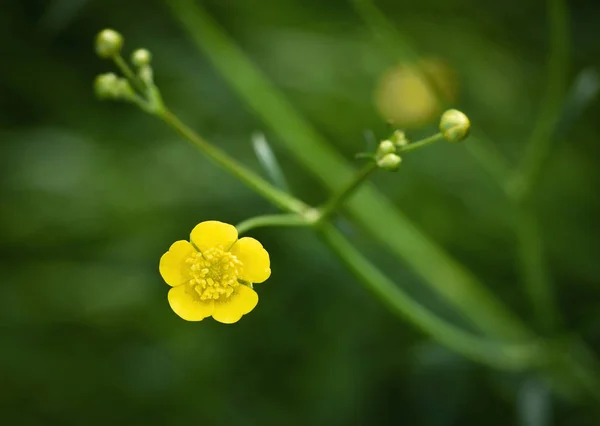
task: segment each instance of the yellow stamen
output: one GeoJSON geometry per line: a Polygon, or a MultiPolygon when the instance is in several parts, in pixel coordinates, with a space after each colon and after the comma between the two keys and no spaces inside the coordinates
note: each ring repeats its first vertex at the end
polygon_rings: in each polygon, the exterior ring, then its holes
{"type": "Polygon", "coordinates": [[[201,253],[196,253],[186,260],[186,264],[190,264],[190,273],[193,278],[188,283],[199,296],[201,300],[218,300],[222,298],[228,299],[233,293],[238,285],[238,278],[242,270],[242,264],[236,256],[219,248],[211,248],[201,253]]]}

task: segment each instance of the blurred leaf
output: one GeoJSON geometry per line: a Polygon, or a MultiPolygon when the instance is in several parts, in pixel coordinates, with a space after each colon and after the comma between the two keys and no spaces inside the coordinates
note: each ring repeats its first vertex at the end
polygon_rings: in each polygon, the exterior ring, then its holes
{"type": "Polygon", "coordinates": [[[550,426],[552,416],[551,409],[551,399],[549,389],[540,381],[536,379],[531,379],[524,382],[521,387],[517,396],[518,421],[520,426],[550,426]]]}
{"type": "Polygon", "coordinates": [[[598,72],[595,68],[589,67],[580,71],[577,75],[569,91],[563,110],[563,115],[557,127],[555,138],[564,137],[569,130],[575,123],[589,106],[595,101],[600,91],[600,77],[598,72]]]}
{"type": "Polygon", "coordinates": [[[257,132],[252,135],[252,144],[255,152],[260,163],[267,173],[268,176],[275,186],[284,190],[284,191],[289,193],[289,186],[278,162],[264,134],[260,132],[257,132]]]}

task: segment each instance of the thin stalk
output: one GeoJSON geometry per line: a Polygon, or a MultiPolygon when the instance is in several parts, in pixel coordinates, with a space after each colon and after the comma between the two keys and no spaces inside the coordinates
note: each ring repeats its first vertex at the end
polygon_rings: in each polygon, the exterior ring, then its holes
{"type": "Polygon", "coordinates": [[[115,64],[127,79],[139,90],[144,93],[146,89],[145,85],[132,70],[131,68],[123,58],[121,55],[117,55],[112,58],[115,64]]]}
{"type": "Polygon", "coordinates": [[[311,226],[311,222],[307,220],[304,216],[297,214],[276,214],[274,215],[265,215],[253,217],[243,221],[236,225],[239,234],[241,235],[253,229],[264,227],[271,227],[275,226],[282,227],[282,226],[289,227],[311,226]]]}
{"type": "Polygon", "coordinates": [[[178,133],[198,148],[211,160],[239,179],[256,192],[272,202],[283,210],[295,213],[301,213],[310,209],[306,204],[292,196],[281,191],[241,164],[227,154],[216,148],[202,138],[190,128],[180,121],[178,117],[166,108],[155,113],[158,116],[178,133]]]}
{"type": "Polygon", "coordinates": [[[542,240],[538,222],[530,206],[519,204],[517,208],[517,214],[515,228],[521,275],[533,309],[534,315],[541,330],[546,333],[551,333],[561,321],[557,302],[551,280],[545,263],[542,240]]]}
{"type": "Polygon", "coordinates": [[[399,148],[397,152],[400,154],[401,153],[409,152],[423,147],[438,141],[444,138],[441,132],[428,137],[423,139],[403,146],[399,148]]]}
{"type": "Polygon", "coordinates": [[[550,150],[553,136],[561,114],[567,77],[569,42],[568,11],[564,0],[547,0],[547,6],[550,46],[550,51],[547,66],[549,70],[547,86],[540,113],[530,137],[529,149],[511,186],[514,204],[517,210],[517,219],[515,228],[523,283],[529,295],[538,326],[547,333],[552,332],[561,323],[560,312],[553,287],[544,257],[541,233],[531,205],[530,199],[545,160],[550,150]]]}
{"type": "Polygon", "coordinates": [[[373,293],[396,314],[403,317],[438,342],[472,360],[499,368],[512,370],[528,368],[541,361],[539,346],[532,344],[510,344],[491,341],[466,332],[438,317],[410,297],[370,262],[331,224],[327,224],[321,228],[321,235],[331,250],[335,252],[353,274],[359,278],[365,287],[373,293]]]}
{"type": "Polygon", "coordinates": [[[341,207],[344,203],[356,190],[360,185],[364,183],[371,173],[377,169],[377,164],[373,161],[363,166],[356,174],[352,180],[350,180],[346,186],[341,188],[338,192],[334,194],[331,198],[320,210],[320,215],[318,220],[319,224],[326,220],[341,207]]]}
{"type": "Polygon", "coordinates": [[[546,89],[541,105],[541,109],[528,143],[528,150],[523,159],[521,166],[514,179],[512,187],[516,199],[525,199],[529,196],[539,177],[543,164],[547,157],[550,150],[555,130],[559,121],[566,90],[569,61],[569,15],[566,3],[562,0],[547,0],[547,13],[550,45],[547,64],[548,74],[546,89]]]}

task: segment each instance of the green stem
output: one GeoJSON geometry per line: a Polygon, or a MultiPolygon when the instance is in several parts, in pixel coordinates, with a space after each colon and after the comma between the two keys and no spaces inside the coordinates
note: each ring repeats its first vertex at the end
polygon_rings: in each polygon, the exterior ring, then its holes
{"type": "Polygon", "coordinates": [[[444,138],[441,132],[428,137],[423,139],[403,146],[397,149],[399,154],[412,151],[423,147],[427,145],[431,144],[444,138]]]}
{"type": "MultiPolygon", "coordinates": [[[[377,167],[377,163],[373,161],[367,164],[357,172],[353,178],[347,185],[343,187],[320,209],[321,213],[318,222],[321,223],[328,218],[340,208],[344,203],[366,180],[377,167]]],[[[397,153],[403,153],[413,151],[433,143],[444,138],[441,132],[431,136],[398,148],[397,153]]],[[[373,156],[372,154],[364,154],[366,155],[373,156]]]]}
{"type": "Polygon", "coordinates": [[[403,317],[436,340],[445,346],[475,361],[506,369],[522,369],[540,361],[539,354],[539,348],[533,344],[503,344],[478,337],[462,330],[438,317],[410,297],[382,273],[345,239],[343,235],[329,223],[321,228],[321,235],[330,248],[336,253],[353,274],[357,276],[367,288],[371,291],[395,313],[403,317]]]}
{"type": "Polygon", "coordinates": [[[143,93],[145,93],[146,89],[145,85],[132,70],[124,59],[121,55],[117,55],[112,58],[115,64],[127,79],[139,90],[143,93]]]}
{"type": "Polygon", "coordinates": [[[543,252],[543,246],[538,221],[529,205],[518,204],[515,230],[517,237],[517,243],[522,279],[530,299],[537,322],[542,331],[550,333],[554,330],[560,321],[558,308],[551,280],[546,267],[543,252]]]}
{"type": "Polygon", "coordinates": [[[309,226],[312,224],[305,216],[297,214],[276,214],[274,215],[266,215],[258,216],[245,220],[237,225],[236,227],[240,235],[245,233],[255,228],[271,226],[286,226],[290,227],[297,226],[309,226]]]}
{"type": "Polygon", "coordinates": [[[340,208],[343,204],[370,175],[374,171],[378,168],[376,162],[370,162],[359,170],[351,181],[346,186],[341,188],[338,192],[334,194],[331,198],[320,210],[320,214],[318,222],[322,223],[326,220],[336,211],[340,208]]]}
{"type": "Polygon", "coordinates": [[[548,62],[549,75],[542,107],[529,141],[529,149],[520,169],[511,183],[512,196],[517,212],[516,233],[523,282],[530,297],[536,319],[541,329],[548,333],[552,332],[560,323],[560,313],[549,274],[544,260],[543,247],[539,226],[530,203],[531,194],[539,177],[543,163],[551,148],[552,137],[561,113],[567,76],[569,36],[568,32],[568,10],[563,0],[548,0],[547,7],[549,26],[550,50],[548,62]]]}
{"type": "Polygon", "coordinates": [[[514,195],[517,199],[525,199],[529,196],[539,177],[544,162],[550,151],[553,134],[559,121],[562,108],[567,80],[569,59],[569,28],[568,19],[569,15],[567,7],[563,0],[547,0],[547,13],[549,30],[550,50],[547,64],[548,78],[545,95],[541,103],[541,111],[537,119],[528,144],[528,151],[524,157],[522,164],[512,183],[512,188],[514,195]]]}
{"type": "Polygon", "coordinates": [[[159,117],[178,133],[198,148],[211,160],[222,167],[230,173],[238,178],[256,192],[264,197],[283,210],[295,213],[302,213],[309,210],[309,206],[292,196],[281,191],[239,163],[234,159],[209,143],[202,138],[190,128],[180,121],[178,117],[166,108],[155,113],[159,117]]]}

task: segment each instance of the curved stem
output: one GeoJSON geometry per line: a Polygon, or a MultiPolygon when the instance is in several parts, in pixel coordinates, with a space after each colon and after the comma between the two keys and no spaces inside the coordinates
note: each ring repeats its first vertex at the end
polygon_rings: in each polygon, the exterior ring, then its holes
{"type": "Polygon", "coordinates": [[[240,235],[245,233],[255,228],[271,226],[309,226],[313,223],[309,221],[303,216],[298,214],[277,214],[273,215],[263,215],[250,218],[239,223],[236,227],[240,235]]]}
{"type": "Polygon", "coordinates": [[[326,224],[321,229],[321,235],[328,245],[354,274],[361,280],[363,284],[386,304],[395,313],[402,316],[430,336],[445,346],[475,361],[506,369],[519,369],[529,367],[540,361],[540,354],[539,347],[534,344],[508,344],[488,340],[466,332],[436,316],[424,307],[412,299],[382,273],[347,241],[341,233],[330,224],[326,224]]]}
{"type": "Polygon", "coordinates": [[[132,70],[127,63],[120,54],[112,58],[115,64],[127,79],[138,89],[142,92],[145,92],[146,88],[144,83],[140,80],[132,70]]]}
{"type": "Polygon", "coordinates": [[[320,214],[318,222],[321,223],[330,217],[334,212],[340,208],[343,204],[370,175],[374,171],[377,169],[377,165],[374,161],[368,163],[360,169],[349,183],[338,192],[334,194],[331,198],[320,210],[320,214]]]}
{"type": "Polygon", "coordinates": [[[202,138],[190,128],[180,121],[178,117],[165,107],[155,113],[158,116],[178,133],[202,151],[210,159],[238,178],[248,186],[261,195],[285,211],[296,213],[301,213],[306,211],[310,208],[306,204],[292,196],[278,189],[222,151],[216,148],[202,138]]]}
{"type": "Polygon", "coordinates": [[[518,172],[509,187],[517,213],[517,218],[515,230],[520,258],[520,264],[523,284],[528,292],[538,324],[544,332],[552,332],[560,322],[560,313],[547,267],[544,260],[542,237],[534,212],[530,204],[531,194],[541,171],[542,165],[550,150],[554,132],[560,117],[566,83],[569,36],[567,7],[563,0],[547,0],[549,25],[550,51],[548,62],[549,73],[545,97],[542,104],[542,108],[530,138],[529,149],[518,172]]]}
{"type": "Polygon", "coordinates": [[[517,203],[517,215],[515,228],[522,280],[530,299],[535,317],[541,330],[550,334],[560,322],[560,315],[551,280],[545,262],[539,224],[530,206],[525,204],[517,203]]]}
{"type": "Polygon", "coordinates": [[[401,153],[409,152],[423,147],[427,145],[431,144],[444,138],[441,132],[440,132],[428,137],[423,139],[403,146],[399,148],[397,152],[400,154],[401,153]]]}
{"type": "Polygon", "coordinates": [[[549,71],[546,89],[540,113],[530,137],[528,149],[520,168],[512,183],[512,189],[514,196],[518,199],[526,199],[530,194],[539,176],[543,164],[550,150],[553,135],[560,117],[566,84],[569,52],[569,39],[568,10],[564,0],[547,0],[547,10],[550,44],[550,50],[547,65],[549,71]]]}

